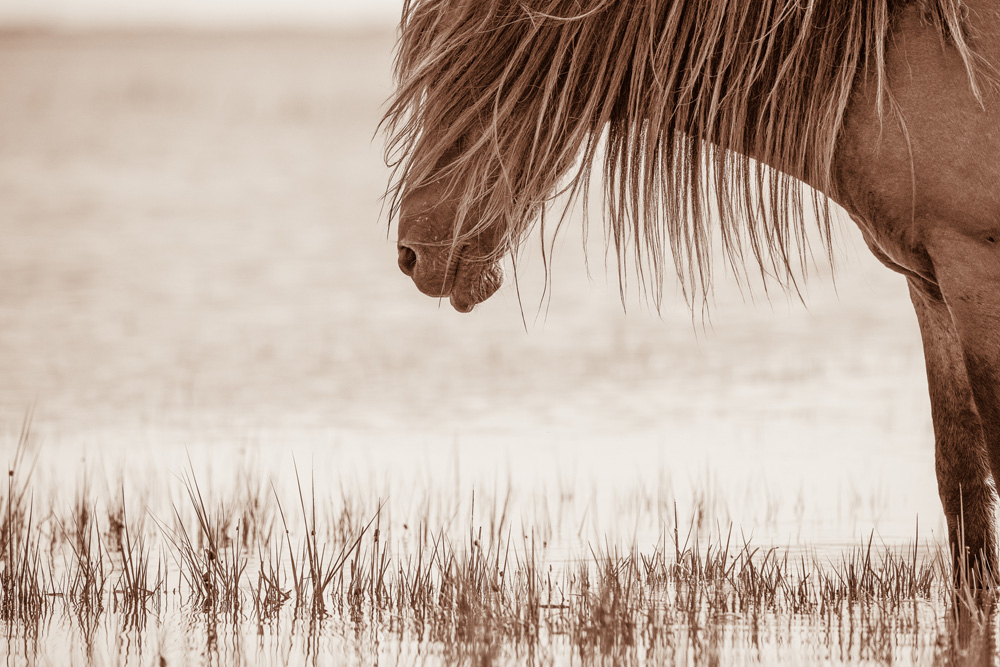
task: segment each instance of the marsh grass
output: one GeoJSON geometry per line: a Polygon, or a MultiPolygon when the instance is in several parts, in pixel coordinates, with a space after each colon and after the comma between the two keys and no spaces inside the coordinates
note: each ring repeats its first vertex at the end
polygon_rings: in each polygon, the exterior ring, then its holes
{"type": "Polygon", "coordinates": [[[276,487],[242,470],[224,494],[203,488],[191,463],[179,478],[180,498],[162,517],[120,489],[102,503],[84,477],[68,508],[35,506],[26,425],[11,465],[3,508],[0,609],[9,654],[30,661],[66,657],[48,638],[60,623],[72,627],[86,662],[120,654],[121,645],[100,639],[107,624],[146,648],[150,664],[229,662],[279,664],[329,653],[364,660],[401,658],[411,648],[430,663],[703,662],[977,662],[995,655],[995,582],[965,582],[955,591],[945,549],[921,544],[918,527],[908,545],[883,545],[874,534],[837,557],[752,543],[736,526],[709,525],[710,507],[701,502],[685,519],[674,502],[655,545],[599,541],[568,557],[551,547],[551,520],[539,530],[511,518],[511,489],[452,504],[436,502],[447,518],[442,521],[427,504],[418,507],[413,525],[392,519],[392,499],[379,499],[370,506],[344,490],[334,503],[296,472],[293,501],[284,500],[276,487]],[[161,642],[170,618],[188,618],[182,649],[161,642]],[[193,629],[203,642],[196,652],[190,645],[193,629]]]}
{"type": "Polygon", "coordinates": [[[2,556],[0,563],[0,620],[7,624],[30,624],[44,613],[47,606],[49,593],[55,588],[51,579],[51,564],[44,561],[33,500],[29,485],[35,462],[27,462],[31,419],[30,413],[24,420],[11,465],[8,470],[6,494],[3,501],[0,529],[0,549],[2,556]]]}

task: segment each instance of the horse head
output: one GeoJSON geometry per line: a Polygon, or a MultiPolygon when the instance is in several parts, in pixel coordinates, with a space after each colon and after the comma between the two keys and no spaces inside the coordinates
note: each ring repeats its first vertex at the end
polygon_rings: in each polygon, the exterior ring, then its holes
{"type": "MultiPolygon", "coordinates": [[[[588,36],[552,17],[541,16],[517,2],[469,2],[462,0],[422,0],[406,2],[395,64],[397,87],[384,121],[390,137],[386,160],[394,169],[391,217],[398,221],[398,264],[424,294],[448,298],[456,309],[465,313],[497,291],[503,280],[501,261],[515,252],[539,219],[563,177],[592,139],[597,121],[582,109],[608,88],[588,86],[593,75],[585,62],[573,62],[569,42],[588,36]]],[[[584,180],[576,176],[573,191],[584,180]]],[[[589,39],[599,41],[596,29],[589,39]]]]}

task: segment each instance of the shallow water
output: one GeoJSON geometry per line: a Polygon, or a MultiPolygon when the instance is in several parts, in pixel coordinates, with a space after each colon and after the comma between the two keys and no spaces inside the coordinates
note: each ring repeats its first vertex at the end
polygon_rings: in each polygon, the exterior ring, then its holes
{"type": "Polygon", "coordinates": [[[477,486],[513,488],[535,517],[534,495],[569,486],[592,501],[594,535],[639,536],[654,545],[663,525],[627,525],[618,508],[638,488],[669,488],[684,517],[710,493],[713,522],[734,522],[760,543],[835,552],[874,533],[889,544],[928,539],[943,535],[933,471],[933,443],[919,337],[903,279],[878,266],[849,225],[838,227],[836,283],[821,266],[803,289],[807,307],[777,291],[748,298],[720,269],[709,324],[695,323],[679,294],[657,314],[631,294],[625,313],[598,239],[591,244],[589,278],[578,236],[569,230],[557,253],[551,302],[540,313],[541,271],[531,253],[519,269],[521,300],[511,284],[469,316],[424,296],[395,267],[395,246],[379,207],[387,176],[376,128],[390,85],[391,34],[197,35],[137,34],[3,35],[0,44],[0,422],[4,452],[12,456],[23,417],[33,405],[38,457],[35,485],[57,487],[87,468],[137,487],[168,487],[190,458],[198,476],[226,478],[234,456],[253,461],[287,488],[293,483],[292,460],[310,463],[319,483],[356,488],[364,498],[403,497],[413,477],[467,494],[477,486]]]}

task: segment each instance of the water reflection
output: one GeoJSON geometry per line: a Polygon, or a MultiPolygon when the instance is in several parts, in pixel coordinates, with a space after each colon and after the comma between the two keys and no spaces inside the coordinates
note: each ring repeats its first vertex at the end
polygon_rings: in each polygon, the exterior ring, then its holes
{"type": "MultiPolygon", "coordinates": [[[[995,603],[978,610],[950,610],[945,596],[932,601],[911,601],[899,608],[861,603],[819,613],[790,615],[763,610],[739,616],[716,611],[679,610],[672,607],[651,607],[633,618],[631,629],[580,625],[573,612],[544,612],[538,629],[519,633],[520,639],[490,635],[489,628],[444,631],[430,618],[406,620],[397,616],[352,615],[348,609],[330,611],[329,615],[296,618],[285,609],[279,623],[259,625],[188,609],[139,633],[120,629],[121,620],[110,614],[88,630],[53,609],[32,629],[33,636],[6,635],[2,645],[9,665],[79,659],[87,663],[232,665],[329,664],[349,662],[426,665],[491,662],[526,664],[559,664],[571,659],[586,664],[644,664],[649,663],[690,664],[750,662],[765,664],[931,664],[997,664],[998,617],[995,603]],[[53,651],[57,637],[68,641],[58,653],[53,651]],[[934,614],[944,614],[945,623],[936,623],[934,614]]],[[[598,624],[610,621],[595,614],[590,622],[598,624]]]]}
{"type": "Polygon", "coordinates": [[[1000,614],[995,593],[982,591],[970,594],[967,590],[948,611],[947,630],[950,636],[945,654],[947,661],[954,664],[987,665],[998,665],[997,639],[1000,628],[1000,614]]]}

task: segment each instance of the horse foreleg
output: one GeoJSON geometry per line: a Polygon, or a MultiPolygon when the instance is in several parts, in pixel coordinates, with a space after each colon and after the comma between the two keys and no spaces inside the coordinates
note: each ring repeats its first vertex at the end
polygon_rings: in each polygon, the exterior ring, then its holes
{"type": "Polygon", "coordinates": [[[991,475],[990,461],[981,421],[974,399],[958,334],[948,308],[935,287],[918,279],[909,278],[910,293],[918,318],[923,342],[935,436],[935,458],[939,492],[947,521],[956,582],[971,575],[980,578],[984,568],[996,573],[997,546],[994,522],[994,512],[997,496],[991,475]]]}
{"type": "Polygon", "coordinates": [[[936,281],[952,319],[961,348],[970,388],[979,417],[993,480],[1000,479],[1000,242],[1000,229],[985,223],[975,223],[966,218],[957,223],[932,226],[927,233],[927,251],[933,263],[936,281]]]}

